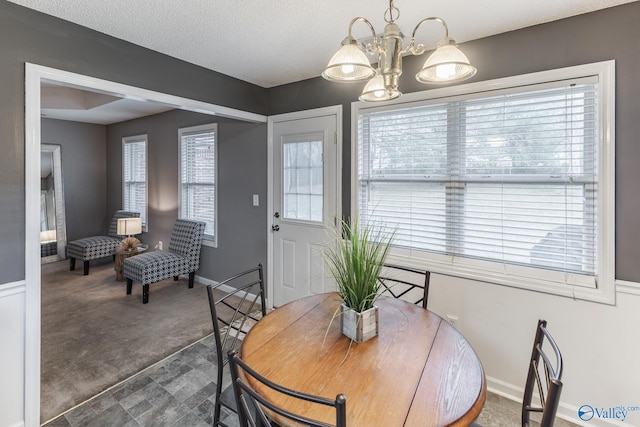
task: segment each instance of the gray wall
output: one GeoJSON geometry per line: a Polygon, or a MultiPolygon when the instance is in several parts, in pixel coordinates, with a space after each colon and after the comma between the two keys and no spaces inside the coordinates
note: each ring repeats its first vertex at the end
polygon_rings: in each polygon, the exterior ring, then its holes
{"type": "MultiPolygon", "coordinates": [[[[275,114],[336,104],[344,105],[343,206],[348,210],[350,195],[348,180],[350,168],[350,103],[356,99],[361,86],[335,85],[318,78],[266,90],[183,62],[28,9],[0,0],[0,50],[4,59],[0,62],[0,137],[4,153],[0,158],[0,233],[0,266],[4,282],[21,280],[24,274],[24,62],[31,62],[163,92],[259,113],[275,114]]],[[[634,3],[466,43],[461,46],[480,71],[471,82],[615,58],[617,67],[616,114],[616,225],[617,279],[640,281],[640,228],[638,183],[640,172],[636,165],[640,160],[640,146],[635,140],[640,131],[640,102],[637,78],[640,73],[640,57],[637,46],[640,35],[640,2],[634,3]]],[[[413,81],[413,74],[425,57],[405,59],[405,72],[401,79],[401,90],[408,92],[429,88],[413,81]]]]}
{"type": "Polygon", "coordinates": [[[166,250],[174,222],[178,215],[178,171],[179,167],[178,128],[218,122],[218,248],[203,247],[199,275],[217,281],[261,263],[266,264],[266,177],[267,173],[266,152],[266,124],[256,124],[178,110],[134,120],[107,126],[108,152],[108,211],[113,212],[122,206],[122,137],[147,133],[148,137],[148,202],[149,230],[141,239],[152,247],[161,239],[166,250]],[[261,202],[259,207],[252,207],[252,194],[258,194],[261,202]]]}
{"type": "Polygon", "coordinates": [[[100,125],[49,119],[41,119],[41,143],[61,145],[62,175],[63,179],[65,196],[65,208],[68,242],[84,237],[104,234],[108,228],[107,209],[107,197],[106,126],[100,125]]]}
{"type": "Polygon", "coordinates": [[[0,140],[3,150],[0,162],[0,261],[3,283],[22,280],[25,276],[25,220],[24,95],[24,63],[28,62],[192,99],[262,114],[266,113],[266,90],[256,86],[105,35],[59,19],[27,9],[4,0],[0,0],[0,50],[2,57],[0,69],[0,140]]]}
{"type": "MultiPolygon", "coordinates": [[[[480,81],[607,60],[616,59],[616,279],[640,282],[640,214],[640,167],[640,145],[637,140],[640,133],[640,83],[637,78],[640,74],[640,1],[595,12],[461,44],[461,48],[479,70],[476,76],[467,82],[480,81]]],[[[270,115],[342,103],[344,109],[343,182],[343,209],[347,215],[350,204],[350,162],[351,102],[356,101],[363,85],[334,84],[317,78],[269,89],[268,110],[270,115]]],[[[413,77],[427,56],[404,58],[404,72],[401,77],[400,90],[407,93],[436,87],[418,83],[413,77]]],[[[451,37],[456,38],[455,29],[451,29],[451,37]]]]}

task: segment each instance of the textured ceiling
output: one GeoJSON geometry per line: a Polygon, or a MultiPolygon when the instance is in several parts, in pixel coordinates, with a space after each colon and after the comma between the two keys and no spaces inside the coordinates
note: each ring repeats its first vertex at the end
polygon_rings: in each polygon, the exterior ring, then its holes
{"type": "MultiPolygon", "coordinates": [[[[389,3],[382,0],[106,0],[8,0],[13,2],[96,30],[151,49],[263,87],[270,87],[318,76],[347,33],[349,21],[356,16],[363,16],[373,23],[378,33],[382,32],[384,24],[383,15],[389,3]]],[[[451,36],[459,43],[624,3],[632,0],[443,0],[395,0],[395,5],[400,11],[399,26],[405,34],[410,34],[421,19],[430,16],[439,16],[447,22],[451,36]]],[[[418,32],[418,40],[430,48],[434,48],[441,31],[436,24],[429,24],[418,32]]],[[[367,27],[359,22],[353,30],[357,38],[371,35],[367,27]]]]}

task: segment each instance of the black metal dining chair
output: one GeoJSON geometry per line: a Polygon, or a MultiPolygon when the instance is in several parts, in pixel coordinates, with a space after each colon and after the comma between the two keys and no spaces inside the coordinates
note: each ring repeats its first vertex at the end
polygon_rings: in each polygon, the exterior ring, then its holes
{"type": "Polygon", "coordinates": [[[426,310],[428,302],[430,278],[431,273],[428,270],[385,263],[378,278],[381,289],[381,294],[388,294],[395,298],[401,298],[408,294],[416,289],[422,289],[421,297],[413,302],[417,305],[421,305],[426,310]]]}
{"type": "Polygon", "coordinates": [[[221,419],[221,410],[223,406],[232,411],[238,413],[233,392],[233,388],[228,386],[223,390],[224,369],[228,362],[227,351],[239,349],[242,339],[253,323],[266,314],[266,305],[264,288],[263,267],[260,263],[258,266],[228,278],[214,285],[207,285],[207,291],[211,314],[216,349],[217,363],[217,376],[213,426],[228,426],[221,419]]]}
{"type": "Polygon", "coordinates": [[[239,418],[241,427],[260,427],[273,425],[272,421],[265,415],[265,409],[273,416],[302,425],[312,427],[346,427],[346,398],[344,394],[338,394],[334,400],[329,399],[304,393],[287,388],[273,382],[258,373],[238,357],[237,352],[229,351],[228,356],[239,418]],[[335,425],[316,420],[294,413],[274,404],[265,398],[250,385],[248,381],[260,383],[261,387],[266,388],[279,394],[315,404],[335,408],[335,425]]]}
{"type": "MultiPolygon", "coordinates": [[[[521,427],[528,427],[532,425],[530,419],[531,413],[541,413],[541,418],[539,423],[540,427],[553,427],[563,385],[561,381],[563,368],[563,362],[561,352],[547,328],[547,320],[538,320],[526,381],[521,412],[521,427]],[[533,405],[534,392],[537,397],[537,403],[533,405]],[[552,352],[555,362],[549,358],[552,352]]],[[[474,423],[471,427],[481,427],[479,423],[474,423]]]]}
{"type": "Polygon", "coordinates": [[[546,320],[539,319],[537,327],[528,372],[522,406],[522,427],[530,427],[530,414],[534,412],[543,414],[540,423],[540,427],[553,427],[563,385],[561,381],[563,368],[562,356],[558,347],[548,330],[546,320]],[[555,364],[550,360],[549,355],[545,348],[545,339],[548,344],[548,348],[553,352],[555,359],[555,364]],[[539,405],[532,405],[534,390],[538,390],[539,405]]]}

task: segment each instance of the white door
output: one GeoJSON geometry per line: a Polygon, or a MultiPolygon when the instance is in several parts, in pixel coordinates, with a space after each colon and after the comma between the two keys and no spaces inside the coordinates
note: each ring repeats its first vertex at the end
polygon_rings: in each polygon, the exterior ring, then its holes
{"type": "Polygon", "coordinates": [[[276,307],[305,296],[335,290],[334,282],[327,276],[322,253],[322,247],[328,236],[328,228],[333,226],[338,210],[339,178],[338,173],[337,114],[275,122],[272,129],[273,139],[273,190],[272,232],[273,274],[273,303],[276,307]]]}

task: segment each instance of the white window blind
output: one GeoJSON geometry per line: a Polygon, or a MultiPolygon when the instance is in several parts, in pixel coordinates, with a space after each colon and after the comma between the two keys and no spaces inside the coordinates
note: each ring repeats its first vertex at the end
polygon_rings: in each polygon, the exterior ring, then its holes
{"type": "Polygon", "coordinates": [[[147,231],[147,164],[146,155],[147,135],[138,135],[140,136],[127,137],[123,138],[123,209],[128,211],[139,212],[141,217],[143,230],[147,231]]]}
{"type": "Polygon", "coordinates": [[[180,178],[181,182],[180,213],[181,218],[191,219],[206,222],[205,235],[206,239],[215,241],[216,235],[216,154],[217,124],[212,124],[190,128],[180,129],[179,133],[180,137],[181,169],[180,178]]]}
{"type": "Polygon", "coordinates": [[[545,85],[521,87],[497,93],[442,99],[436,104],[389,108],[361,112],[358,117],[358,210],[361,221],[378,223],[397,230],[395,243],[397,247],[455,258],[493,262],[593,277],[598,274],[598,134],[598,84],[595,77],[545,85]]]}

